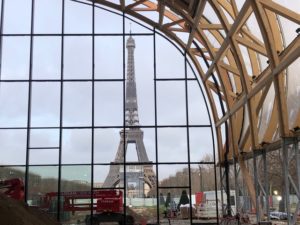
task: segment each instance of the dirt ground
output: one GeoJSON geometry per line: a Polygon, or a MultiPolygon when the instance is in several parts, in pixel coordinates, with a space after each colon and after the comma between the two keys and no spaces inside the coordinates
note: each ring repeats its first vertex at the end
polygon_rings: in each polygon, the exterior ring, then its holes
{"type": "Polygon", "coordinates": [[[0,223],[4,225],[59,225],[59,223],[58,223],[44,212],[41,211],[35,208],[28,207],[25,203],[9,198],[6,196],[2,194],[0,194],[0,223]]]}

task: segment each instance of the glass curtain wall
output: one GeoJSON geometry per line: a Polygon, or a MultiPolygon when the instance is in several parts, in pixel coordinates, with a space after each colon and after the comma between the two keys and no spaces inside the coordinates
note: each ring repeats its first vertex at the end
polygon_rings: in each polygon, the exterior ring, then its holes
{"type": "Polygon", "coordinates": [[[206,102],[198,78],[186,54],[171,41],[151,27],[128,16],[86,1],[58,0],[1,0],[1,33],[0,52],[1,56],[0,91],[0,180],[21,179],[25,188],[24,199],[29,205],[40,207],[64,224],[84,224],[97,219],[97,215],[103,213],[98,196],[113,194],[121,200],[120,207],[112,210],[129,223],[132,218],[138,223],[169,223],[169,220],[180,220],[184,225],[201,220],[200,205],[203,192],[210,192],[208,200],[215,203],[209,217],[216,217],[218,209],[218,201],[213,193],[216,191],[216,160],[212,124],[206,102]],[[127,100],[128,52],[127,43],[129,38],[133,38],[135,44],[134,53],[134,68],[138,124],[128,125],[126,110],[127,100]],[[117,152],[123,153],[121,160],[117,160],[117,152]],[[144,148],[147,158],[140,156],[144,148]],[[117,175],[108,183],[111,174],[117,175]],[[132,134],[141,135],[138,139],[132,134]]]}

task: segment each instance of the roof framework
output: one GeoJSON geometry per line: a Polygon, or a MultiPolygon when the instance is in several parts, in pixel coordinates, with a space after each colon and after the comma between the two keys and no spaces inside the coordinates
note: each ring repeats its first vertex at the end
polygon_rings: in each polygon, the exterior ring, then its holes
{"type": "Polygon", "coordinates": [[[300,14],[271,0],[248,0],[244,1],[228,0],[155,0],[117,1],[95,0],[95,2],[118,10],[133,16],[147,23],[160,30],[179,44],[192,59],[198,71],[199,76],[205,86],[206,92],[211,105],[212,114],[216,125],[220,160],[224,161],[225,145],[221,134],[225,130],[221,128],[227,121],[229,134],[228,139],[229,143],[230,157],[237,156],[260,148],[267,143],[272,143],[283,137],[292,137],[298,134],[294,132],[300,125],[300,110],[296,109],[297,115],[293,121],[289,120],[289,114],[287,102],[287,68],[300,57],[300,37],[296,31],[292,34],[294,38],[292,42],[287,45],[282,34],[282,28],[278,18],[282,17],[300,27],[300,14]],[[267,97],[271,90],[274,94],[274,105],[269,113],[268,123],[262,128],[263,111],[267,97]],[[145,12],[158,13],[157,20],[153,20],[153,16],[147,16],[145,12]],[[224,111],[220,113],[222,103],[224,111]]]}
{"type": "Polygon", "coordinates": [[[104,0],[93,0],[97,4],[101,4],[123,12],[141,20],[160,30],[180,45],[191,58],[205,87],[215,124],[219,154],[219,161],[221,165],[227,160],[237,162],[247,185],[253,204],[257,203],[256,180],[251,178],[245,162],[248,158],[262,151],[282,147],[286,139],[299,137],[300,117],[300,106],[297,102],[300,86],[299,78],[295,79],[297,89],[289,89],[289,84],[295,77],[296,70],[291,72],[289,67],[299,67],[300,51],[300,14],[272,0],[148,0],[137,0],[133,1],[117,0],[112,1],[104,0]],[[292,24],[296,29],[291,33],[285,33],[281,20],[288,24],[292,24]],[[292,41],[286,43],[287,34],[292,41]],[[154,17],[146,15],[151,11],[149,15],[158,14],[154,17]]]}

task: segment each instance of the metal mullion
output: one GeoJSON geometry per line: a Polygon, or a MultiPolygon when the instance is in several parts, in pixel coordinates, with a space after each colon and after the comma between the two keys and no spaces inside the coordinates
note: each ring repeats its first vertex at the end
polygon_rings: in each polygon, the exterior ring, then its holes
{"type": "Polygon", "coordinates": [[[123,177],[124,183],[123,181],[124,201],[124,221],[126,221],[126,214],[127,216],[126,207],[126,198],[127,194],[126,192],[127,188],[126,171],[126,127],[125,114],[126,90],[126,85],[125,87],[126,82],[126,78],[125,51],[125,14],[123,11],[122,16],[122,25],[123,37],[122,35],[123,43],[123,53],[122,51],[123,59],[123,141],[124,139],[123,148],[123,164],[124,162],[123,168],[124,174],[123,172],[123,177]]]}
{"type": "MultiPolygon", "coordinates": [[[[1,82],[2,80],[1,81],[2,76],[2,57],[3,41],[3,35],[2,37],[3,32],[3,28],[4,14],[5,0],[2,0],[1,7],[1,16],[0,31],[0,36],[1,34],[0,41],[0,80],[1,82]]],[[[0,85],[1,85],[1,83],[0,81],[0,85]]]]}
{"type": "MultiPolygon", "coordinates": [[[[64,79],[63,81],[66,82],[91,82],[95,81],[108,82],[123,82],[123,79],[64,79]]],[[[58,82],[62,81],[61,79],[32,79],[33,82],[58,82]]],[[[28,80],[20,79],[12,80],[14,79],[8,80],[9,79],[5,79],[1,81],[4,82],[29,82],[28,80]]]]}
{"type": "Polygon", "coordinates": [[[159,190],[158,185],[159,187],[158,172],[159,174],[158,167],[158,141],[157,130],[158,132],[157,125],[157,83],[156,79],[157,75],[156,60],[156,30],[154,26],[153,33],[154,33],[153,38],[153,54],[154,62],[153,60],[154,78],[154,110],[155,128],[154,126],[155,132],[155,151],[156,163],[155,161],[156,167],[156,192],[157,208],[156,206],[157,212],[157,223],[158,225],[160,220],[159,209],[159,190]]]}
{"type": "Polygon", "coordinates": [[[94,78],[95,80],[95,35],[94,37],[95,31],[95,1],[93,0],[92,9],[92,55],[92,101],[92,121],[91,148],[91,212],[90,210],[91,217],[91,221],[93,224],[93,203],[94,183],[94,142],[95,136],[94,138],[95,131],[94,133],[95,117],[95,106],[94,108],[95,100],[95,83],[94,78]]]}
{"type": "Polygon", "coordinates": [[[190,148],[189,125],[189,114],[188,93],[188,89],[187,70],[187,60],[186,53],[185,51],[184,60],[184,69],[185,77],[184,81],[185,85],[185,98],[186,116],[186,123],[187,127],[186,128],[187,136],[186,141],[187,139],[187,146],[188,164],[188,169],[189,185],[188,190],[189,188],[190,200],[189,206],[190,208],[189,212],[190,216],[190,219],[191,225],[193,220],[192,215],[192,202],[191,195],[192,197],[191,182],[191,177],[190,152],[190,148]]]}
{"type": "Polygon", "coordinates": [[[254,151],[253,160],[253,165],[254,175],[255,187],[256,203],[255,202],[256,206],[256,216],[257,222],[258,224],[261,220],[261,216],[259,199],[258,200],[259,196],[259,185],[258,180],[257,163],[257,156],[255,152],[254,151]]]}
{"type": "Polygon", "coordinates": [[[266,196],[265,195],[266,207],[267,220],[270,221],[270,210],[269,199],[270,195],[269,186],[269,179],[268,172],[267,155],[266,155],[267,153],[265,148],[263,151],[263,157],[262,155],[264,166],[264,177],[265,183],[264,188],[266,196]]]}
{"type": "Polygon", "coordinates": [[[195,78],[190,78],[184,77],[186,78],[157,78],[154,80],[159,81],[184,81],[188,80],[192,81],[193,80],[198,80],[195,78]]]}
{"type": "MultiPolygon", "coordinates": [[[[89,129],[93,128],[98,129],[120,129],[124,127],[122,126],[93,126],[95,127],[89,126],[79,126],[75,127],[67,126],[62,126],[63,129],[89,129]]],[[[159,125],[155,126],[149,125],[146,125],[142,126],[133,126],[133,128],[156,128],[154,127],[161,128],[185,128],[188,126],[184,125],[176,125],[166,126],[162,125],[162,126],[159,125]]],[[[60,129],[60,126],[53,126],[49,127],[31,127],[32,131],[34,129],[60,129]]],[[[191,125],[188,127],[193,128],[209,128],[212,126],[208,125],[203,125],[205,126],[197,125],[191,125]]],[[[0,127],[0,131],[2,129],[25,129],[28,127],[24,126],[26,127],[0,127]]]]}
{"type": "Polygon", "coordinates": [[[59,149],[59,147],[30,147],[29,149],[33,150],[37,150],[42,149],[40,150],[45,149],[59,149]]]}
{"type": "Polygon", "coordinates": [[[287,213],[287,223],[288,225],[291,224],[291,218],[290,211],[291,213],[290,198],[290,188],[288,176],[289,174],[289,163],[288,159],[289,153],[287,145],[286,140],[285,138],[282,138],[282,149],[281,147],[282,154],[283,172],[284,182],[285,200],[285,209],[287,213]]]}
{"type": "Polygon", "coordinates": [[[29,150],[30,144],[30,136],[31,116],[31,112],[32,84],[31,80],[32,78],[32,73],[33,53],[33,38],[32,34],[34,33],[34,7],[35,1],[31,0],[31,19],[30,38],[30,47],[29,66],[29,75],[28,94],[28,102],[27,121],[27,132],[26,151],[26,158],[25,177],[25,194],[24,198],[26,203],[28,200],[28,190],[29,168],[30,148],[29,150]]]}
{"type": "Polygon", "coordinates": [[[63,126],[63,86],[64,70],[63,66],[64,62],[64,26],[65,6],[65,0],[62,0],[62,20],[61,35],[62,33],[61,40],[61,66],[60,70],[61,68],[60,92],[60,112],[59,139],[59,157],[58,162],[59,160],[58,169],[58,187],[57,194],[58,192],[57,198],[58,202],[57,203],[57,220],[60,221],[60,212],[61,186],[61,182],[62,176],[61,178],[62,168],[62,140],[63,136],[62,132],[63,126]]]}
{"type": "Polygon", "coordinates": [[[190,186],[160,186],[159,189],[189,189],[190,186]]]}

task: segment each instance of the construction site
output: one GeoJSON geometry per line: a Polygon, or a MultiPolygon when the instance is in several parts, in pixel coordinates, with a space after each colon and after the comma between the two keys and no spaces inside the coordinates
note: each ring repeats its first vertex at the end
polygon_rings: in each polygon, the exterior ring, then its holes
{"type": "Polygon", "coordinates": [[[164,225],[212,225],[216,224],[227,225],[253,224],[266,225],[300,225],[300,2],[284,0],[0,0],[0,224],[7,225],[164,225]]]}

